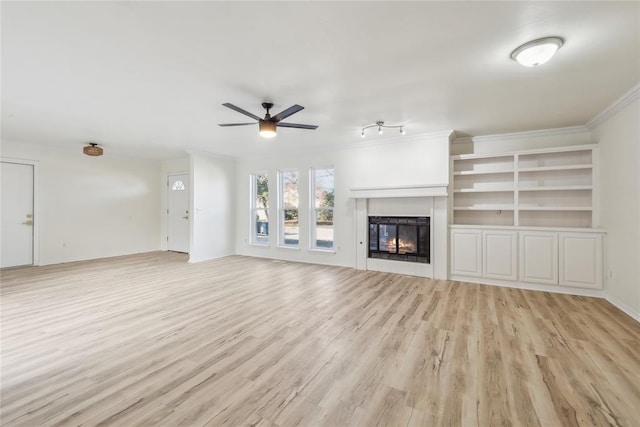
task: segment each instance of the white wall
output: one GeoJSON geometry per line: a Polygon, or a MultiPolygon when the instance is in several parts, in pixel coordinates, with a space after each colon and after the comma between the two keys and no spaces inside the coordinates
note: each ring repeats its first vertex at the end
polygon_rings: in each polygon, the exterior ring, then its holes
{"type": "MultiPolygon", "coordinates": [[[[262,157],[248,157],[237,159],[237,197],[236,250],[238,254],[314,263],[356,267],[355,200],[350,198],[350,189],[357,188],[435,184],[448,184],[449,133],[444,133],[396,140],[384,143],[365,142],[339,151],[313,152],[298,152],[285,155],[262,157]],[[335,254],[309,250],[309,167],[335,166],[334,246],[335,254]],[[300,249],[277,248],[277,210],[276,199],[277,173],[278,169],[298,169],[300,173],[299,186],[300,249]],[[268,171],[270,186],[270,247],[255,246],[248,243],[251,223],[249,216],[249,174],[255,171],[268,171]]],[[[268,143],[277,144],[276,140],[268,143]]]]}
{"type": "Polygon", "coordinates": [[[216,157],[201,153],[190,153],[191,191],[191,225],[190,262],[197,262],[235,254],[235,163],[233,159],[225,157],[216,157]]]}
{"type": "Polygon", "coordinates": [[[37,184],[39,192],[38,216],[39,222],[39,264],[41,265],[160,250],[160,200],[158,186],[160,163],[156,161],[124,159],[109,156],[108,146],[103,157],[90,157],[83,154],[80,146],[75,150],[56,148],[43,145],[1,141],[1,155],[5,157],[39,161],[39,180],[37,184]]]}
{"type": "Polygon", "coordinates": [[[594,140],[600,144],[601,225],[607,230],[605,246],[605,294],[616,304],[632,312],[640,320],[640,104],[640,100],[636,100],[595,129],[593,133],[594,140]]]}

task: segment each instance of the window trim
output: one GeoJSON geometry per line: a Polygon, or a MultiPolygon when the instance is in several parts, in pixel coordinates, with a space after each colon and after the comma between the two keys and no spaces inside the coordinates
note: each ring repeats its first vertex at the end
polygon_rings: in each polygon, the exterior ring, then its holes
{"type": "Polygon", "coordinates": [[[309,251],[316,252],[335,253],[336,244],[335,239],[335,166],[331,165],[326,166],[313,166],[309,168],[309,247],[309,251]],[[316,208],[315,204],[316,176],[316,170],[332,170],[334,174],[334,183],[333,187],[334,195],[334,206],[330,208],[316,208]],[[334,234],[331,248],[325,248],[317,246],[317,210],[321,210],[331,210],[333,213],[334,221],[332,226],[334,234]]]}

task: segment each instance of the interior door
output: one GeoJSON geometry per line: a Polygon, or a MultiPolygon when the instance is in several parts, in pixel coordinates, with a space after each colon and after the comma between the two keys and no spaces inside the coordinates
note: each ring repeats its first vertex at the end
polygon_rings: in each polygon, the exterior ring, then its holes
{"type": "Polygon", "coordinates": [[[190,222],[189,203],[190,199],[189,178],[189,174],[182,174],[178,175],[168,175],[168,199],[167,222],[167,249],[173,251],[188,253],[190,245],[190,222]]]}
{"type": "Polygon", "coordinates": [[[27,265],[33,265],[33,243],[34,235],[33,231],[34,183],[34,166],[29,164],[12,163],[2,161],[0,165],[0,249],[0,268],[27,265]]]}

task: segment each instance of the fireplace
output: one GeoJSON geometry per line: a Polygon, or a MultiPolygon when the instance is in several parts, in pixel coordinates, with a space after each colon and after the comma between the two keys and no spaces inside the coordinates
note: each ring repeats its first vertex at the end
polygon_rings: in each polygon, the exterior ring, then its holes
{"type": "Polygon", "coordinates": [[[368,217],[369,229],[369,258],[373,258],[424,263],[430,264],[430,217],[389,217],[372,216],[368,217]]]}

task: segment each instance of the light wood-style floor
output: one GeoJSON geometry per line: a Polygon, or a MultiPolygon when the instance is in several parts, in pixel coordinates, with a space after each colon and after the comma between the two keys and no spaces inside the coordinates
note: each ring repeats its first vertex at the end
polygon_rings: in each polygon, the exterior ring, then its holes
{"type": "Polygon", "coordinates": [[[191,266],[183,254],[159,252],[94,261],[1,271],[1,425],[131,425],[388,426],[640,426],[640,325],[603,300],[314,265],[235,256],[191,266]]]}

